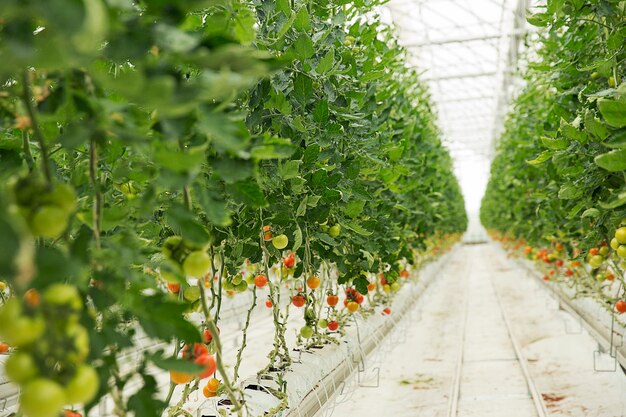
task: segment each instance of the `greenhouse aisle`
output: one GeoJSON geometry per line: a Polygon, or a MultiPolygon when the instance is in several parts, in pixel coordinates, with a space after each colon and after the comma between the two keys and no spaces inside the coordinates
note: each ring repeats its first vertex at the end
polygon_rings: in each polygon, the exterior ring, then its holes
{"type": "Polygon", "coordinates": [[[505,315],[510,323],[511,331],[526,361],[531,379],[542,397],[549,415],[626,417],[626,376],[620,372],[594,372],[593,355],[598,345],[572,318],[557,308],[547,292],[508,259],[500,249],[492,245],[467,245],[457,250],[437,281],[429,288],[409,317],[405,342],[392,346],[382,362],[379,388],[359,387],[338,400],[333,415],[392,416],[482,416],[532,417],[538,415],[507,328],[505,315]],[[465,334],[462,325],[465,319],[465,334]]]}

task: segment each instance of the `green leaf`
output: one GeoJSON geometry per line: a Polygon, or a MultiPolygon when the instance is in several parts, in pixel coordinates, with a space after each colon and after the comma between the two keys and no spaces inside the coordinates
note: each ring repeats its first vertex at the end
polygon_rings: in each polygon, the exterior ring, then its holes
{"type": "Polygon", "coordinates": [[[313,47],[313,43],[310,37],[306,34],[301,34],[293,45],[293,50],[297,59],[304,60],[309,58],[315,54],[315,51],[313,47]]]}
{"type": "Polygon", "coordinates": [[[622,101],[611,100],[605,99],[599,99],[598,102],[598,108],[607,123],[611,126],[619,128],[626,126],[626,102],[622,101]]]}
{"type": "Polygon", "coordinates": [[[587,136],[585,132],[578,129],[579,118],[575,119],[576,125],[569,123],[563,119],[561,119],[560,128],[560,132],[565,136],[569,138],[577,141],[584,144],[587,140],[587,136]]]}
{"type": "Polygon", "coordinates": [[[603,143],[604,146],[611,148],[626,148],[626,130],[621,130],[612,135],[609,139],[604,142],[603,143]]]}
{"type": "Polygon", "coordinates": [[[626,191],[622,191],[624,192],[619,193],[615,198],[609,201],[605,202],[600,202],[599,204],[602,208],[610,210],[614,209],[623,205],[626,204],[626,191]]]}
{"type": "Polygon", "coordinates": [[[290,157],[294,152],[296,148],[288,139],[284,139],[273,137],[264,141],[264,144],[253,147],[250,152],[251,157],[258,160],[273,159],[282,159],[290,157]]]}
{"type": "Polygon", "coordinates": [[[297,217],[304,216],[305,212],[306,214],[307,204],[307,196],[305,196],[300,202],[296,211],[296,215],[297,217]]]}
{"type": "Polygon", "coordinates": [[[549,22],[551,17],[550,14],[546,13],[534,13],[536,14],[529,15],[528,14],[526,18],[529,24],[539,27],[543,27],[547,26],[549,22]]]}
{"type": "Polygon", "coordinates": [[[303,240],[303,234],[301,228],[297,225],[296,229],[294,233],[294,242],[292,250],[295,252],[301,247],[303,240]]]}
{"type": "Polygon", "coordinates": [[[596,137],[601,141],[607,138],[609,134],[609,130],[607,128],[599,119],[594,116],[593,112],[587,111],[585,115],[584,123],[586,131],[590,134],[596,137]]]}
{"type": "Polygon", "coordinates": [[[320,60],[315,70],[318,74],[324,74],[331,70],[333,66],[335,60],[334,49],[330,49],[320,60]]]}
{"type": "Polygon", "coordinates": [[[280,164],[278,169],[280,177],[284,180],[288,180],[299,176],[299,171],[302,161],[298,160],[290,160],[281,165],[280,164]]]}
{"type": "Polygon", "coordinates": [[[307,76],[303,74],[299,73],[295,77],[293,83],[293,94],[295,99],[302,104],[306,104],[311,96],[312,94],[312,80],[307,76]]]}
{"type": "Polygon", "coordinates": [[[546,150],[539,154],[535,159],[531,160],[527,160],[526,162],[531,165],[538,165],[543,163],[547,161],[553,156],[553,152],[550,150],[546,150]]]}
{"type": "Polygon", "coordinates": [[[313,117],[316,122],[321,123],[326,123],[329,119],[329,113],[328,102],[325,100],[320,100],[316,105],[313,112],[313,117]]]}
{"type": "Polygon", "coordinates": [[[604,154],[599,155],[594,158],[594,162],[600,167],[613,172],[619,171],[626,170],[626,149],[617,149],[604,154]]]}
{"type": "Polygon", "coordinates": [[[373,232],[369,231],[358,224],[354,222],[351,222],[347,223],[341,223],[342,227],[344,227],[355,232],[356,233],[360,235],[367,236],[369,236],[373,234],[373,232]]]}
{"type": "Polygon", "coordinates": [[[589,208],[582,213],[581,217],[585,218],[587,217],[596,218],[600,216],[600,212],[598,209],[594,208],[589,208]]]}
{"type": "Polygon", "coordinates": [[[308,12],[306,6],[300,8],[297,14],[294,22],[294,26],[297,30],[302,32],[310,30],[311,26],[310,17],[308,12]]]}
{"type": "Polygon", "coordinates": [[[568,144],[568,143],[567,139],[560,137],[555,138],[551,138],[546,136],[542,136],[540,139],[543,145],[549,149],[558,150],[567,148],[568,144]]]}
{"type": "Polygon", "coordinates": [[[359,276],[353,280],[353,283],[355,288],[360,294],[365,295],[369,292],[367,287],[369,283],[369,281],[363,276],[359,276]]]}
{"type": "Polygon", "coordinates": [[[256,32],[254,27],[257,22],[256,18],[250,9],[244,7],[239,10],[234,20],[234,32],[238,40],[244,45],[248,45],[254,41],[256,37],[256,32]]]}
{"type": "Polygon", "coordinates": [[[176,233],[181,235],[185,240],[198,246],[202,246],[209,243],[210,237],[208,232],[202,225],[197,222],[194,214],[182,205],[176,204],[171,207],[166,213],[166,218],[167,222],[176,233]]]}
{"type": "Polygon", "coordinates": [[[365,200],[354,200],[347,203],[344,208],[344,213],[349,217],[354,218],[360,215],[362,212],[366,203],[365,200]]]}
{"type": "Polygon", "coordinates": [[[576,199],[582,196],[583,192],[582,188],[571,183],[563,184],[560,188],[558,194],[558,198],[568,200],[576,199]]]}
{"type": "Polygon", "coordinates": [[[155,365],[161,369],[169,371],[174,371],[193,374],[197,374],[201,372],[203,368],[193,362],[187,360],[181,359],[174,357],[166,357],[162,356],[162,352],[160,351],[153,354],[148,354],[148,359],[152,361],[155,365]]]}
{"type": "Polygon", "coordinates": [[[249,181],[240,181],[235,183],[228,187],[229,191],[232,193],[236,200],[253,208],[258,208],[267,207],[268,203],[262,190],[256,182],[247,180],[249,181]]]}
{"type": "Polygon", "coordinates": [[[3,256],[0,256],[0,276],[6,277],[15,275],[15,261],[17,258],[18,250],[20,246],[20,239],[18,234],[11,223],[8,218],[0,217],[0,252],[3,256]]]}

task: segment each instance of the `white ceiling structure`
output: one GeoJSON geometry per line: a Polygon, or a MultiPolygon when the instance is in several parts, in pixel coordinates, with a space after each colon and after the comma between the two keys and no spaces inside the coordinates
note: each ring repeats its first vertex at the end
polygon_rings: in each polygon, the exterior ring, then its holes
{"type": "Polygon", "coordinates": [[[395,23],[401,44],[409,51],[409,64],[414,65],[422,75],[421,79],[428,84],[438,117],[444,143],[450,151],[455,164],[455,172],[463,190],[468,212],[477,213],[488,180],[490,163],[495,149],[495,140],[499,135],[508,109],[508,105],[519,81],[515,76],[518,52],[527,25],[525,18],[530,0],[391,0],[385,7],[384,15],[395,23]]]}

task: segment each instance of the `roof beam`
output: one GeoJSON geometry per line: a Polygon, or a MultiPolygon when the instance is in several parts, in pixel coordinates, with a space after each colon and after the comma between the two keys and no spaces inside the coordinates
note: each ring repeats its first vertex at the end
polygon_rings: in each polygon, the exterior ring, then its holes
{"type": "Polygon", "coordinates": [[[445,39],[433,40],[427,42],[409,43],[402,45],[408,48],[421,48],[421,47],[442,45],[460,43],[465,43],[481,41],[500,39],[504,37],[508,37],[520,35],[525,32],[518,31],[514,31],[509,33],[503,34],[495,34],[472,36],[449,38],[445,39]]]}
{"type": "Polygon", "coordinates": [[[456,74],[444,76],[434,77],[425,77],[421,80],[427,82],[433,81],[437,81],[455,79],[476,78],[488,76],[493,76],[498,73],[495,71],[483,71],[483,72],[456,74]]]}

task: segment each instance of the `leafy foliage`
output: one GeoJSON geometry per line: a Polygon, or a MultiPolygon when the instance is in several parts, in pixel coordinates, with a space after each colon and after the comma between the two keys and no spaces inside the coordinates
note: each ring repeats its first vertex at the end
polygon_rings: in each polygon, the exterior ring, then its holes
{"type": "MultiPolygon", "coordinates": [[[[407,65],[390,29],[380,23],[372,12],[377,2],[195,0],[187,1],[34,0],[27,3],[11,0],[2,2],[0,29],[0,166],[0,275],[8,282],[11,296],[21,297],[30,289],[41,291],[60,281],[77,288],[87,307],[79,319],[89,332],[89,362],[95,364],[102,384],[92,406],[104,395],[111,394],[118,409],[134,411],[138,416],[159,415],[171,399],[173,384],[165,403],[157,394],[157,382],[146,370],[150,364],[169,370],[186,370],[190,365],[176,359],[183,345],[201,341],[200,329],[210,329],[220,371],[231,399],[235,396],[224,372],[216,329],[222,297],[233,289],[244,262],[268,267],[286,254],[263,241],[263,227],[271,225],[273,235],[287,234],[289,252],[302,261],[288,276],[299,281],[318,272],[322,264],[335,266],[339,272],[338,282],[367,294],[367,274],[385,271],[390,285],[400,276],[403,258],[411,262],[466,228],[463,201],[446,150],[442,147],[427,92],[407,65]],[[156,341],[175,343],[174,357],[146,354],[135,368],[122,374],[116,354],[134,346],[138,328],[156,341]],[[190,252],[208,253],[213,263],[209,277],[219,277],[206,298],[204,280],[185,277],[182,268],[190,252]],[[141,378],[144,386],[127,400],[120,393],[132,378],[141,378]],[[200,311],[206,316],[203,323],[192,322],[188,313],[200,311]],[[187,296],[191,287],[200,288],[200,297],[187,296]],[[166,290],[180,284],[177,298],[166,290]]],[[[277,339],[285,331],[275,306],[277,339]]],[[[55,378],[53,366],[42,370],[43,376],[55,378]]]]}

